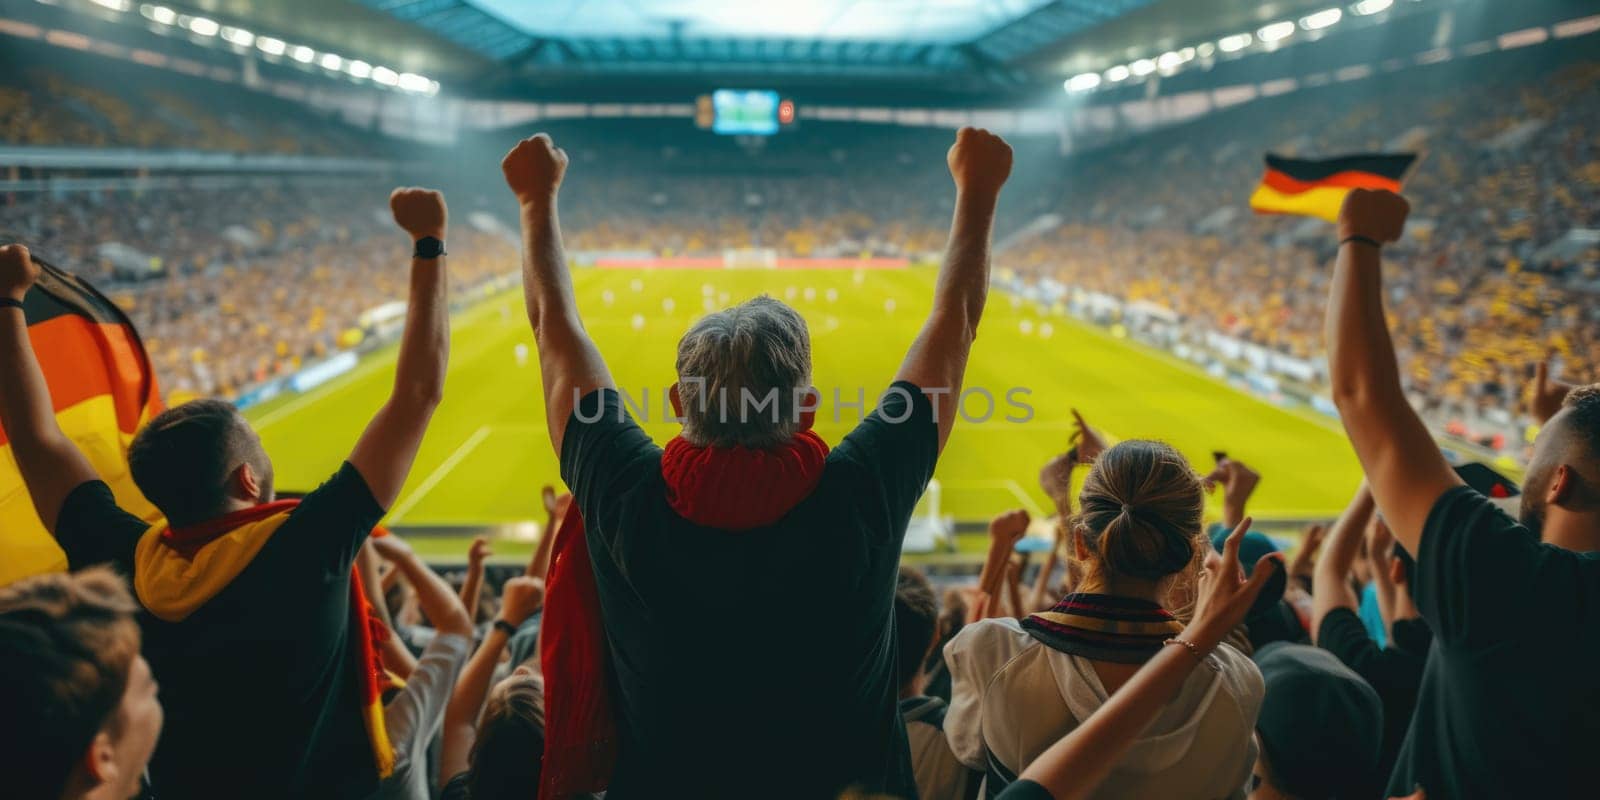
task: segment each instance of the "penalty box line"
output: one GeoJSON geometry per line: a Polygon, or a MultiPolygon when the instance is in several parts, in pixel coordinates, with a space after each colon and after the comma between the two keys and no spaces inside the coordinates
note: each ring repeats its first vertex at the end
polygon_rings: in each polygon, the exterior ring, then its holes
{"type": "Polygon", "coordinates": [[[493,430],[492,426],[485,425],[480,427],[471,435],[444,461],[437,466],[417,488],[392,509],[388,517],[388,524],[396,525],[428,494],[441,482],[487,438],[493,430]]]}

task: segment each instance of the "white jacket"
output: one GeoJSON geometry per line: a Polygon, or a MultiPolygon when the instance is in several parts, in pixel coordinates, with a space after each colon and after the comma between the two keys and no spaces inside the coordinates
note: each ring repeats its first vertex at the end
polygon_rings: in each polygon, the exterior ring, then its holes
{"type": "MultiPolygon", "coordinates": [[[[986,749],[1013,774],[1020,774],[1036,757],[1096,711],[1109,697],[1089,660],[1048,648],[1023,630],[1015,619],[988,619],[966,626],[943,650],[952,678],[952,697],[943,728],[956,757],[972,769],[987,769],[986,749]]],[[[1253,731],[1264,693],[1264,680],[1253,662],[1229,645],[1220,645],[1186,681],[1180,693],[1149,726],[1092,796],[1098,798],[1160,798],[1205,800],[1246,797],[1257,752],[1253,731]]]]}

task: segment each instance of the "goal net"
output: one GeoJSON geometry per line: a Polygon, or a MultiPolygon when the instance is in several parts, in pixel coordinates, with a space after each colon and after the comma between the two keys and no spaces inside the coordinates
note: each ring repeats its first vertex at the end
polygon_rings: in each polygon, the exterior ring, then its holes
{"type": "Polygon", "coordinates": [[[773,269],[777,267],[778,257],[777,250],[770,248],[740,248],[736,249],[724,249],[723,254],[723,265],[725,269],[773,269]]]}

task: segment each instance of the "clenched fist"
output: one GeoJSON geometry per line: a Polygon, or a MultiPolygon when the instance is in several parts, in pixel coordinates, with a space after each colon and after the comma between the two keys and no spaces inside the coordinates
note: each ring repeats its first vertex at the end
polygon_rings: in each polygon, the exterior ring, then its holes
{"type": "Polygon", "coordinates": [[[390,198],[391,211],[398,225],[415,239],[431,237],[444,240],[447,221],[447,210],[442,194],[436,191],[413,187],[395,189],[390,198]]]}
{"type": "Polygon", "coordinates": [[[956,141],[947,153],[947,163],[958,189],[963,192],[977,192],[997,194],[1008,178],[1011,171],[1013,158],[1011,148],[1002,138],[983,129],[964,127],[958,131],[956,141]]]}
{"type": "Polygon", "coordinates": [[[21,301],[40,275],[40,268],[32,259],[27,248],[19,243],[0,247],[0,296],[21,301]]]}
{"type": "Polygon", "coordinates": [[[502,588],[502,605],[500,616],[513,625],[519,625],[542,607],[545,588],[544,582],[537,578],[525,576],[516,576],[506,581],[502,588]]]}
{"type": "Polygon", "coordinates": [[[1009,547],[1014,546],[1025,534],[1030,523],[1030,517],[1026,511],[1019,509],[1003,513],[993,518],[989,525],[989,531],[992,542],[997,542],[1009,547]]]}
{"type": "Polygon", "coordinates": [[[1351,236],[1362,236],[1384,243],[1394,242],[1401,236],[1409,210],[1409,203],[1402,197],[1386,190],[1369,190],[1356,188],[1344,198],[1339,218],[1339,238],[1342,240],[1351,236]]]}
{"type": "Polygon", "coordinates": [[[507,184],[522,205],[549,200],[555,197],[568,164],[568,157],[562,149],[555,146],[548,134],[541,133],[519,142],[504,158],[501,165],[507,184]]]}

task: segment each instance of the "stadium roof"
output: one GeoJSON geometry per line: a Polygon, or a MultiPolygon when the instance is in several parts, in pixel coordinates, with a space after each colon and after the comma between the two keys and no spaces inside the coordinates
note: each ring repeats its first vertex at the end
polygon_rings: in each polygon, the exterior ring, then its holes
{"type": "MultiPolygon", "coordinates": [[[[1099,86],[1132,90],[1144,81],[1119,82],[1129,75],[1174,74],[1165,61],[1181,66],[1197,54],[1202,71],[1257,52],[1277,50],[1264,34],[1253,49],[1228,48],[1227,42],[1284,25],[1306,29],[1287,44],[1317,40],[1322,32],[1307,21],[1328,14],[1382,21],[1391,5],[1396,16],[1457,5],[1463,0],[543,0],[171,0],[175,9],[129,0],[70,0],[70,5],[103,10],[114,5],[136,18],[153,9],[176,19],[236,26],[295,45],[296,58],[322,53],[323,62],[384,65],[384,76],[445,88],[449,95],[554,102],[680,101],[721,85],[776,88],[810,103],[837,102],[914,106],[1016,106],[1062,101],[1061,88],[1083,92],[1099,86]]],[[[1584,5],[1594,0],[1523,0],[1520,5],[1584,5]]]]}
{"type": "Polygon", "coordinates": [[[1257,5],[1239,0],[1043,0],[789,0],[755,3],[744,0],[557,0],[536,4],[510,0],[359,0],[367,5],[527,75],[547,78],[553,75],[658,76],[714,73],[791,78],[834,76],[943,80],[955,76],[980,77],[980,83],[1020,84],[1028,80],[1011,66],[1067,39],[1091,31],[1131,12],[1153,5],[1257,5]]]}
{"type": "Polygon", "coordinates": [[[433,35],[452,48],[475,54],[493,66],[479,73],[478,87],[500,95],[534,87],[550,98],[569,92],[605,97],[653,88],[678,92],[688,83],[747,81],[782,88],[810,87],[833,93],[848,88],[837,83],[847,78],[850,90],[1000,97],[1059,87],[1065,75],[1159,54],[1161,50],[1337,4],[1338,0],[852,0],[545,0],[346,0],[433,35]]]}

